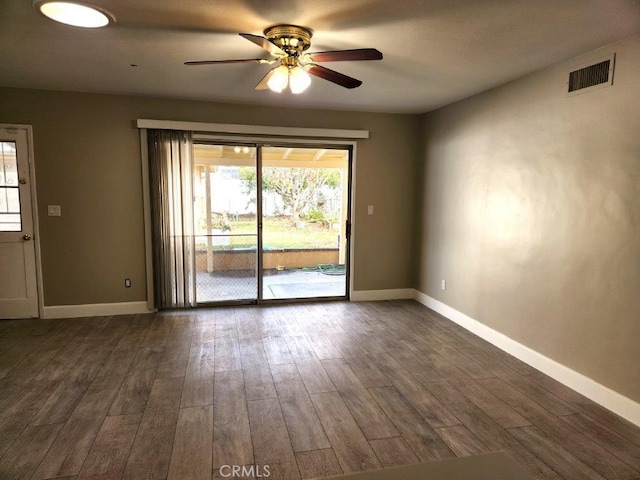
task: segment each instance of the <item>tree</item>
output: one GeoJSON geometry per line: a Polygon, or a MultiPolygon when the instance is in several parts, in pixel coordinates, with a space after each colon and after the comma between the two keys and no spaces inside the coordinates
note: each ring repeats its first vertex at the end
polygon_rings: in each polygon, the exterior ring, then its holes
{"type": "MultiPolygon", "coordinates": [[[[340,170],[327,168],[300,168],[278,167],[264,167],[262,171],[262,186],[264,191],[273,192],[279,195],[288,211],[293,224],[297,225],[306,209],[315,205],[318,195],[323,187],[337,188],[340,184],[340,170]]],[[[256,172],[254,168],[241,167],[240,176],[248,192],[255,192],[256,182],[256,172]]]]}

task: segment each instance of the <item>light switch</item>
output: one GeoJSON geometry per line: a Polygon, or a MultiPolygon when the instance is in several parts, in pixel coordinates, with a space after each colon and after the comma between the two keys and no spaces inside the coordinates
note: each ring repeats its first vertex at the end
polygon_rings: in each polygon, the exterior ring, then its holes
{"type": "Polygon", "coordinates": [[[373,215],[373,209],[374,209],[373,205],[369,205],[368,208],[368,215],[373,215]]]}
{"type": "Polygon", "coordinates": [[[61,206],[59,205],[48,205],[48,216],[61,216],[61,206]]]}

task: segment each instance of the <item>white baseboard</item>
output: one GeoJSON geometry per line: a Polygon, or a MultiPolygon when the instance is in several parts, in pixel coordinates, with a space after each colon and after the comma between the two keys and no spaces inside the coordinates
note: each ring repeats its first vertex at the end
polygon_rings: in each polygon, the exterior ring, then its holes
{"type": "Polygon", "coordinates": [[[415,289],[414,299],[444,316],[497,347],[583,395],[636,425],[640,426],[640,404],[620,394],[584,375],[516,341],[457,310],[415,289]]]}
{"type": "Polygon", "coordinates": [[[55,306],[44,306],[43,318],[48,319],[73,318],[83,317],[133,314],[152,313],[149,309],[146,301],[141,301],[137,302],[108,303],[102,304],[67,305],[55,306]]]}
{"type": "Polygon", "coordinates": [[[411,288],[405,289],[372,290],[364,291],[353,291],[350,296],[350,301],[373,301],[388,300],[409,299],[413,299],[415,296],[415,290],[411,288]]]}

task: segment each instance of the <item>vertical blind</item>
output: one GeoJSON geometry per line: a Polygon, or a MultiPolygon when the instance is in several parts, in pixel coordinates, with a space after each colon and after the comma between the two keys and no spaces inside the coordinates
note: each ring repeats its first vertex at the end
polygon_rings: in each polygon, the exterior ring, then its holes
{"type": "Polygon", "coordinates": [[[187,131],[159,130],[147,130],[151,200],[152,239],[153,249],[154,275],[154,287],[156,307],[160,309],[192,307],[195,303],[194,271],[193,214],[193,186],[192,133],[187,131]]]}

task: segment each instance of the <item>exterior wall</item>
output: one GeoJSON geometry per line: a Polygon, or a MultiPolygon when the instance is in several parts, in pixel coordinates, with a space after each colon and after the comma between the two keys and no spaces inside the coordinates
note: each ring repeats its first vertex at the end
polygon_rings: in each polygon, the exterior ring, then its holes
{"type": "MultiPolygon", "coordinates": [[[[286,249],[265,251],[263,255],[263,269],[275,269],[280,266],[289,269],[312,267],[321,264],[338,264],[339,249],[286,249]]],[[[215,271],[256,270],[256,251],[231,251],[218,251],[212,253],[214,267],[215,271]]],[[[196,253],[196,271],[207,271],[207,253],[202,251],[196,253]]]]}

